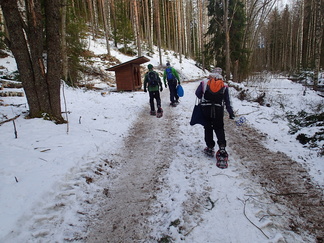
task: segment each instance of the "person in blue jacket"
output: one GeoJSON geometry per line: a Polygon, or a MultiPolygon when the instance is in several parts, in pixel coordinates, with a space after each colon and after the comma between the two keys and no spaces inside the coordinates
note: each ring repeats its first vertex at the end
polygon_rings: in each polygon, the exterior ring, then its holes
{"type": "Polygon", "coordinates": [[[177,85],[180,85],[180,78],[178,72],[172,67],[171,67],[169,62],[167,62],[166,65],[167,67],[164,72],[163,79],[165,86],[166,89],[167,87],[167,85],[166,80],[168,83],[170,94],[170,105],[173,107],[175,107],[179,101],[179,97],[177,93],[177,85]]]}
{"type": "Polygon", "coordinates": [[[201,82],[197,89],[195,93],[201,103],[203,113],[206,119],[206,124],[204,127],[204,136],[205,142],[207,146],[203,151],[208,155],[213,156],[215,151],[214,148],[216,144],[213,137],[213,132],[215,132],[217,138],[217,142],[220,151],[225,151],[226,143],[224,127],[224,122],[223,118],[224,114],[224,104],[229,115],[230,119],[234,119],[234,113],[231,105],[228,87],[224,84],[222,75],[218,73],[211,73],[207,79],[201,82]],[[204,94],[205,94],[208,83],[208,85],[213,81],[214,81],[221,94],[216,102],[206,99],[204,94]]]}

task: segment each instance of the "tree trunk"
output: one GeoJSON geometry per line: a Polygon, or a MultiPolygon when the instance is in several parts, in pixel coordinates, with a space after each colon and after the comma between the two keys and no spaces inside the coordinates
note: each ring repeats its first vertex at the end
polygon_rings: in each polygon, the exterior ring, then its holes
{"type": "Polygon", "coordinates": [[[106,3],[107,0],[101,0],[102,4],[102,15],[104,24],[105,36],[106,41],[107,55],[109,56],[111,55],[110,50],[109,38],[110,34],[110,13],[109,4],[108,2],[106,3]]]}
{"type": "Polygon", "coordinates": [[[46,33],[47,55],[47,69],[46,80],[47,88],[49,92],[49,97],[47,97],[50,105],[50,109],[48,113],[56,118],[61,118],[60,88],[61,82],[62,69],[61,36],[60,34],[61,18],[60,10],[61,6],[61,1],[57,0],[58,1],[45,0],[45,5],[46,27],[45,25],[46,33]]]}
{"type": "Polygon", "coordinates": [[[162,60],[161,43],[161,36],[160,19],[160,15],[159,0],[155,0],[154,4],[156,7],[155,6],[156,12],[156,16],[157,20],[156,24],[157,30],[157,37],[158,45],[159,55],[160,65],[162,65],[162,60]]]}
{"type": "Polygon", "coordinates": [[[316,20],[315,25],[315,51],[314,55],[315,53],[314,59],[315,57],[315,63],[314,82],[314,88],[317,89],[319,72],[320,70],[320,66],[321,48],[322,44],[323,28],[323,22],[321,10],[322,8],[321,3],[322,5],[322,0],[315,0],[315,16],[316,20]]]}
{"type": "MultiPolygon", "coordinates": [[[[153,5],[153,0],[150,0],[150,7],[151,5],[150,11],[151,15],[150,16],[150,39],[151,37],[150,42],[151,40],[150,44],[153,51],[154,39],[154,13],[153,9],[154,3],[153,5]]],[[[156,23],[159,24],[159,23],[160,22],[156,23]]]]}
{"type": "Polygon", "coordinates": [[[226,80],[229,80],[230,78],[230,38],[228,18],[229,4],[228,0],[223,0],[224,12],[224,22],[225,40],[225,60],[226,70],[226,80]]]}
{"type": "Polygon", "coordinates": [[[302,63],[303,49],[303,32],[304,16],[304,0],[301,0],[302,4],[301,8],[301,12],[299,30],[299,64],[298,62],[299,66],[299,71],[302,67],[302,63]]]}
{"type": "Polygon", "coordinates": [[[179,60],[180,63],[182,63],[182,24],[181,22],[182,4],[181,0],[177,0],[176,5],[177,18],[178,35],[178,41],[177,39],[178,44],[179,60]]]}
{"type": "Polygon", "coordinates": [[[67,4],[67,0],[62,0],[62,22],[61,26],[62,40],[62,76],[63,80],[67,81],[68,79],[68,56],[67,51],[66,32],[66,26],[67,4]]]}
{"type": "Polygon", "coordinates": [[[187,33],[188,29],[187,28],[188,24],[187,22],[189,18],[187,15],[188,14],[187,11],[187,7],[189,3],[188,4],[185,0],[183,3],[183,10],[182,10],[184,14],[183,15],[183,30],[184,34],[183,32],[184,39],[183,37],[184,41],[184,54],[186,58],[188,55],[188,31],[187,33]]]}
{"type": "Polygon", "coordinates": [[[95,22],[94,15],[92,0],[87,0],[87,2],[88,6],[87,6],[89,9],[90,10],[85,12],[89,13],[88,12],[90,13],[90,22],[93,38],[94,40],[95,36],[95,30],[94,25],[95,27],[95,22]]]}
{"type": "Polygon", "coordinates": [[[138,55],[139,57],[142,56],[141,49],[141,43],[140,36],[138,14],[137,0],[133,0],[134,8],[134,30],[136,38],[137,47],[138,51],[138,55]]]}
{"type": "Polygon", "coordinates": [[[60,11],[61,1],[45,1],[45,11],[46,19],[45,30],[47,49],[47,68],[45,68],[43,57],[43,46],[44,42],[43,35],[43,28],[42,8],[40,0],[36,0],[32,3],[26,0],[25,11],[27,18],[25,23],[19,10],[20,6],[18,6],[17,0],[7,1],[1,0],[0,3],[4,16],[9,36],[6,41],[16,60],[21,79],[26,95],[27,100],[29,107],[29,115],[31,118],[43,116],[45,112],[51,119],[60,123],[64,122],[61,112],[60,95],[60,81],[62,68],[61,41],[60,33],[61,23],[61,18],[60,11]]]}
{"type": "Polygon", "coordinates": [[[203,70],[205,70],[205,62],[204,55],[202,54],[204,51],[204,45],[203,38],[204,40],[203,33],[203,7],[202,1],[198,1],[198,18],[197,29],[198,39],[197,52],[201,53],[200,54],[201,61],[203,70]]]}

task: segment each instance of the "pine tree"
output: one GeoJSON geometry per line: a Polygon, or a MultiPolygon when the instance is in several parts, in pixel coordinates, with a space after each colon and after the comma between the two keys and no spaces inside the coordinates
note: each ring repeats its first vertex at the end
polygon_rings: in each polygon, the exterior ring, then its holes
{"type": "Polygon", "coordinates": [[[227,24],[224,17],[225,12],[224,5],[222,0],[209,0],[208,9],[208,15],[210,18],[208,30],[206,34],[210,38],[209,42],[205,45],[206,51],[205,50],[206,61],[209,65],[214,63],[225,70],[226,68],[226,55],[230,59],[231,65],[230,69],[226,71],[228,77],[229,71],[234,74],[234,68],[237,63],[239,65],[238,73],[242,75],[246,70],[247,65],[246,56],[247,51],[244,47],[243,38],[246,19],[243,3],[238,0],[232,0],[228,1],[228,11],[227,24]],[[229,50],[226,51],[226,42],[228,40],[229,50]],[[226,29],[228,29],[228,38],[226,38],[226,29]]]}

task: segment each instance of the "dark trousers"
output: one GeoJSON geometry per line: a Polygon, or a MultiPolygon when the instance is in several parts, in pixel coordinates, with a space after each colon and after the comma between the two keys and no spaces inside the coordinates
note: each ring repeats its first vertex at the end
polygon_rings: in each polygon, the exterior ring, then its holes
{"type": "Polygon", "coordinates": [[[219,147],[226,147],[226,143],[223,118],[224,114],[224,108],[222,107],[214,107],[214,110],[212,110],[211,105],[209,106],[204,106],[202,107],[203,113],[206,118],[206,124],[204,127],[205,142],[208,148],[214,148],[216,143],[215,142],[213,138],[213,133],[215,132],[217,139],[217,143],[219,147]]]}
{"type": "Polygon", "coordinates": [[[176,90],[177,84],[177,80],[170,80],[169,82],[168,80],[168,84],[170,93],[170,99],[171,103],[175,103],[175,101],[178,101],[179,97],[177,94],[177,88],[176,90]]]}
{"type": "Polygon", "coordinates": [[[152,111],[154,111],[155,110],[154,99],[156,99],[157,107],[158,108],[162,107],[161,106],[161,102],[160,93],[159,91],[149,91],[149,99],[151,110],[152,111]]]}

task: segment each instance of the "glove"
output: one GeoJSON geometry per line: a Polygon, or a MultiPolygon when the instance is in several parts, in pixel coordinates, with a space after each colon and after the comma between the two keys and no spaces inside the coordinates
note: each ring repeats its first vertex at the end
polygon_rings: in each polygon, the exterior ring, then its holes
{"type": "Polygon", "coordinates": [[[145,87],[144,92],[147,92],[147,89],[145,87]]]}
{"type": "Polygon", "coordinates": [[[180,81],[178,81],[178,85],[180,85],[180,81]]]}
{"type": "Polygon", "coordinates": [[[229,118],[233,120],[234,120],[235,116],[234,114],[230,114],[229,118]]]}
{"type": "Polygon", "coordinates": [[[163,87],[161,85],[160,90],[161,93],[163,91],[163,87]]]}
{"type": "Polygon", "coordinates": [[[165,84],[165,88],[167,88],[167,84],[165,84]]]}

